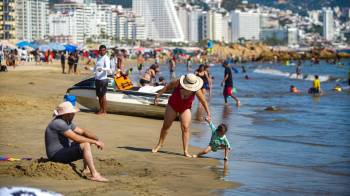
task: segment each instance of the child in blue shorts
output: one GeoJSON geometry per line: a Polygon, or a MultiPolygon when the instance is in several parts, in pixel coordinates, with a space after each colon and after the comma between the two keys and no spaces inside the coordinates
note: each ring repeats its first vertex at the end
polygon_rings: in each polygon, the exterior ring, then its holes
{"type": "Polygon", "coordinates": [[[212,132],[212,136],[211,137],[210,142],[207,148],[203,150],[196,155],[194,155],[194,157],[198,157],[203,155],[206,154],[211,151],[215,152],[218,150],[224,149],[225,151],[225,155],[224,160],[228,160],[228,156],[230,149],[230,145],[225,134],[226,134],[227,130],[227,127],[224,123],[220,124],[217,128],[213,125],[214,124],[206,119],[207,123],[208,122],[212,132]]]}

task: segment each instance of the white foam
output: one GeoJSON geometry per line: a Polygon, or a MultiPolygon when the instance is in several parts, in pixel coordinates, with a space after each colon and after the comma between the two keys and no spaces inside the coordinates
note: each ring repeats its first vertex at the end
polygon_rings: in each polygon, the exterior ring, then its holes
{"type": "MultiPolygon", "coordinates": [[[[296,73],[293,73],[285,72],[275,69],[268,68],[265,68],[261,69],[256,69],[252,72],[263,74],[273,75],[278,76],[287,77],[293,79],[301,79],[301,78],[305,80],[313,81],[315,79],[314,76],[315,75],[308,74],[298,78],[296,73]]],[[[322,82],[329,81],[330,80],[330,76],[326,75],[319,75],[319,79],[321,83],[322,82]]]]}

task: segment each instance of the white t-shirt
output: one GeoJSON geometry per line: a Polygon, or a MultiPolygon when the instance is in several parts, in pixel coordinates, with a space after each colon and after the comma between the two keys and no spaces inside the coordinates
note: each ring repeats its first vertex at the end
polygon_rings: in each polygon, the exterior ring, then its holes
{"type": "Polygon", "coordinates": [[[107,75],[110,74],[112,74],[110,59],[107,55],[103,55],[105,56],[99,57],[98,56],[97,61],[95,66],[93,70],[93,71],[95,74],[95,79],[100,80],[102,80],[107,79],[107,75]]]}

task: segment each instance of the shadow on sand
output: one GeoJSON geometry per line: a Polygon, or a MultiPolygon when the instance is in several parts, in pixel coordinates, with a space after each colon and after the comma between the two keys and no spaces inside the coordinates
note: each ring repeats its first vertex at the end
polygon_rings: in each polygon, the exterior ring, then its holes
{"type": "MultiPolygon", "coordinates": [[[[116,148],[128,149],[126,150],[128,150],[140,152],[151,152],[152,150],[153,149],[145,148],[136,147],[124,146],[120,146],[116,148]]],[[[172,152],[161,150],[159,150],[158,153],[162,153],[172,155],[183,156],[183,154],[179,153],[172,152]]]]}

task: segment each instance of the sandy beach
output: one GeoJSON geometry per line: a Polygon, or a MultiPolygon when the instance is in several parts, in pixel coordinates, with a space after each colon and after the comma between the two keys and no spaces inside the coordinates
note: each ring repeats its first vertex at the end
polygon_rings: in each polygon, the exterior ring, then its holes
{"type": "MultiPolygon", "coordinates": [[[[106,145],[104,150],[100,151],[93,147],[94,160],[99,172],[111,181],[107,183],[100,183],[92,182],[80,176],[80,171],[82,167],[82,161],[77,161],[73,165],[69,165],[47,162],[37,159],[46,158],[44,139],[45,128],[52,118],[53,110],[62,100],[67,88],[88,76],[84,71],[78,76],[61,74],[60,66],[56,63],[52,65],[19,65],[14,72],[10,66],[8,73],[0,73],[0,156],[8,156],[17,158],[30,157],[33,161],[0,162],[0,186],[6,186],[10,185],[36,187],[58,192],[67,195],[213,195],[218,194],[220,189],[234,188],[239,185],[221,180],[220,175],[212,170],[220,162],[211,158],[199,159],[184,158],[182,154],[181,133],[178,122],[174,123],[167,138],[166,145],[160,153],[152,154],[150,150],[156,143],[159,133],[162,121],[135,117],[110,114],[106,116],[97,116],[93,112],[83,111],[77,114],[74,121],[77,125],[92,131],[97,134],[106,145]]],[[[195,153],[199,149],[191,146],[190,152],[195,153]]]]}

